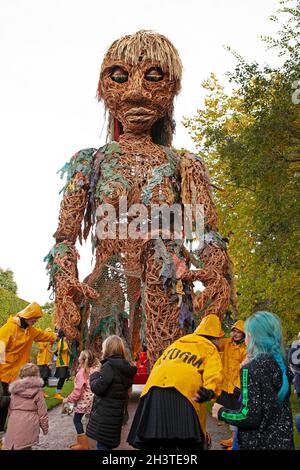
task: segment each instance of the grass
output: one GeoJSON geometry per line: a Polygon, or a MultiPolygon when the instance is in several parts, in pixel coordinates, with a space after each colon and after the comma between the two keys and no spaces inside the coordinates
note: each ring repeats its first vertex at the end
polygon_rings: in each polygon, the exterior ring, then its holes
{"type": "MultiPolygon", "coordinates": [[[[42,389],[46,392],[45,393],[49,395],[49,398],[46,398],[46,402],[48,411],[62,403],[62,401],[57,399],[53,397],[56,392],[56,387],[46,387],[42,389]]],[[[62,397],[66,397],[70,394],[73,389],[73,379],[70,379],[65,381],[62,391],[62,397]]]]}

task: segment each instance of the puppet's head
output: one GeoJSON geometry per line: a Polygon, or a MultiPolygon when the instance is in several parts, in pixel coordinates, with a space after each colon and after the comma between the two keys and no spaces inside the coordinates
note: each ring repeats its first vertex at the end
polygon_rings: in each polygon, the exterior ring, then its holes
{"type": "Polygon", "coordinates": [[[173,101],[180,89],[182,70],[182,65],[177,50],[165,36],[149,31],[140,31],[132,35],[123,37],[113,43],[108,50],[102,63],[98,88],[98,98],[103,101],[110,114],[110,130],[112,139],[117,140],[119,134],[128,131],[134,134],[139,134],[150,131],[154,142],[165,145],[170,145],[174,129],[173,116],[173,101]]]}

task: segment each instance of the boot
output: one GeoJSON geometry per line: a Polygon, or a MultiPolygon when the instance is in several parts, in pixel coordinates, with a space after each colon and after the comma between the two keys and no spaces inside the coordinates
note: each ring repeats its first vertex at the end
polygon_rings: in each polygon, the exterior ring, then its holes
{"type": "Polygon", "coordinates": [[[59,393],[55,393],[53,397],[54,398],[58,400],[62,400],[65,398],[59,393]]]}
{"type": "Polygon", "coordinates": [[[77,437],[77,443],[68,447],[72,450],[89,450],[88,438],[87,437],[85,434],[78,434],[77,437]]]}
{"type": "Polygon", "coordinates": [[[68,446],[68,449],[73,450],[73,448],[78,446],[79,444],[80,446],[80,440],[79,442],[78,436],[82,436],[84,434],[77,434],[77,438],[76,442],[68,446]]]}
{"type": "Polygon", "coordinates": [[[79,445],[78,438],[77,436],[77,441],[74,443],[68,446],[68,449],[72,450],[73,448],[74,447],[78,445],[78,443],[79,445]]]}
{"type": "Polygon", "coordinates": [[[232,437],[228,439],[225,439],[220,441],[220,445],[222,445],[224,447],[228,448],[232,447],[233,443],[234,432],[232,432],[232,437]]]}

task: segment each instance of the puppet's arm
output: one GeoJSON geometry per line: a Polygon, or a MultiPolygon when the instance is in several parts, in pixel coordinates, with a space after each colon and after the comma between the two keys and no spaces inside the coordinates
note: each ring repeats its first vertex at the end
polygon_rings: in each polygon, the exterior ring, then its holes
{"type": "MultiPolygon", "coordinates": [[[[183,277],[190,281],[201,281],[205,287],[204,291],[199,295],[194,298],[194,306],[201,315],[214,314],[222,317],[228,306],[230,300],[232,280],[231,273],[231,264],[226,249],[226,244],[217,231],[217,216],[212,197],[208,173],[202,160],[198,156],[186,153],[181,158],[180,164],[181,184],[181,199],[183,204],[192,204],[193,222],[195,225],[197,214],[196,205],[202,205],[204,220],[203,226],[204,233],[200,242],[200,248],[195,252],[191,254],[191,262],[199,269],[190,271],[183,277]]],[[[193,230],[197,230],[194,225],[193,230]]]]}
{"type": "Polygon", "coordinates": [[[80,305],[83,298],[95,298],[99,295],[93,289],[86,284],[79,282],[78,278],[77,261],[79,257],[75,244],[78,238],[81,243],[82,235],[82,221],[87,208],[93,160],[95,149],[86,149],[79,152],[74,155],[69,163],[65,165],[61,171],[63,175],[67,170],[67,182],[64,191],[60,209],[58,227],[54,235],[56,242],[54,246],[45,259],[47,262],[47,268],[50,278],[50,283],[49,287],[53,288],[55,295],[55,308],[56,322],[58,327],[62,328],[68,338],[78,340],[80,335],[77,327],[80,323],[81,319],[80,312],[80,305]]]}

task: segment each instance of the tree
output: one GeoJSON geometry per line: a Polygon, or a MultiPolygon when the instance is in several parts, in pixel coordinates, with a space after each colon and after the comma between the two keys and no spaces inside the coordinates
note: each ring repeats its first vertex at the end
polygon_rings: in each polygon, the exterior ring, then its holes
{"type": "Polygon", "coordinates": [[[41,319],[40,318],[36,324],[36,327],[43,329],[50,328],[54,331],[54,302],[48,302],[41,306],[43,313],[43,315],[41,319]]]}
{"type": "Polygon", "coordinates": [[[12,292],[8,290],[4,289],[0,287],[0,327],[6,322],[9,316],[14,314],[24,309],[29,303],[19,298],[12,292]]]}
{"type": "Polygon", "coordinates": [[[0,267],[0,287],[10,291],[14,293],[15,295],[17,292],[17,285],[14,279],[14,274],[12,270],[10,269],[4,270],[0,267]]]}
{"type": "MultiPolygon", "coordinates": [[[[221,232],[230,239],[229,252],[234,262],[240,313],[244,318],[257,309],[268,309],[280,315],[288,339],[299,330],[300,311],[299,292],[299,258],[297,246],[300,223],[300,216],[297,203],[299,190],[300,134],[300,106],[295,99],[295,80],[300,78],[300,8],[287,8],[285,0],[279,14],[289,15],[276,40],[268,37],[263,38],[269,47],[276,47],[283,58],[283,64],[277,68],[266,66],[262,68],[256,63],[247,64],[236,52],[237,64],[235,70],[228,75],[235,89],[228,95],[213,74],[202,84],[207,91],[204,106],[194,118],[185,121],[201,155],[208,165],[216,191],[216,202],[219,214],[221,232]]],[[[300,7],[299,0],[295,5],[300,7]]]]}

